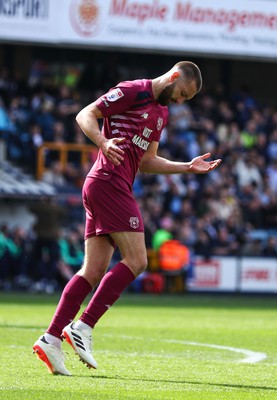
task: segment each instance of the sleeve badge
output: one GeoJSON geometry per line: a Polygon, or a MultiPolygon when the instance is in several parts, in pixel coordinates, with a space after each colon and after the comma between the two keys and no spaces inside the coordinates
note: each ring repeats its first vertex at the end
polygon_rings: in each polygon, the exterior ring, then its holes
{"type": "Polygon", "coordinates": [[[123,97],[124,95],[120,88],[117,88],[113,89],[109,92],[107,93],[106,98],[109,102],[114,102],[123,97]]]}

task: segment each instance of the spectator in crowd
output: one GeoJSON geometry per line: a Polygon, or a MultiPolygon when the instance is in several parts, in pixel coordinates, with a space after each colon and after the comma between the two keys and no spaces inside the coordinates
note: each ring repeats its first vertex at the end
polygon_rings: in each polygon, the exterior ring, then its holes
{"type": "Polygon", "coordinates": [[[277,160],[277,128],[271,132],[268,145],[266,151],[270,162],[275,161],[277,160]]]}
{"type": "Polygon", "coordinates": [[[30,255],[29,253],[29,247],[27,243],[27,232],[21,227],[16,227],[12,232],[10,236],[7,244],[11,255],[10,260],[10,268],[12,275],[12,277],[18,281],[23,279],[28,276],[29,270],[28,263],[30,255]]]}
{"type": "Polygon", "coordinates": [[[277,256],[277,244],[276,237],[270,236],[269,236],[265,244],[262,249],[262,256],[268,257],[272,257],[276,258],[277,256]]]}
{"type": "Polygon", "coordinates": [[[49,291],[55,291],[55,283],[57,276],[58,267],[57,265],[60,258],[60,251],[58,243],[60,232],[60,228],[64,222],[66,215],[65,209],[55,202],[55,200],[51,198],[46,198],[41,201],[36,202],[30,206],[30,211],[36,216],[36,222],[34,227],[35,237],[34,255],[33,256],[36,261],[36,265],[33,266],[34,269],[32,273],[36,283],[33,290],[43,291],[46,284],[49,288],[49,291]]]}
{"type": "Polygon", "coordinates": [[[174,222],[171,216],[167,214],[162,220],[160,226],[153,234],[152,239],[152,243],[151,247],[156,250],[158,250],[163,243],[168,240],[173,238],[173,234],[172,231],[174,226],[174,222]]]}
{"type": "Polygon", "coordinates": [[[266,173],[268,178],[268,183],[270,187],[272,192],[277,193],[277,158],[275,159],[269,163],[266,169],[266,173]]]}
{"type": "Polygon", "coordinates": [[[32,241],[23,227],[17,227],[13,229],[9,229],[7,225],[2,225],[0,233],[0,288],[8,289],[9,288],[26,288],[30,282],[31,276],[32,248],[32,241]]]}
{"type": "Polygon", "coordinates": [[[263,248],[262,243],[262,239],[260,238],[248,238],[250,239],[246,242],[244,244],[241,248],[240,253],[241,256],[250,256],[248,257],[262,256],[263,248]]]}
{"type": "Polygon", "coordinates": [[[254,120],[252,119],[251,119],[247,121],[245,129],[241,132],[241,143],[244,149],[250,149],[254,147],[257,141],[257,126],[254,120]]]}
{"type": "Polygon", "coordinates": [[[18,249],[14,246],[12,241],[9,236],[9,233],[7,225],[1,225],[0,236],[0,288],[6,288],[11,286],[11,282],[13,274],[11,266],[11,258],[17,253],[18,249]]]}
{"type": "Polygon", "coordinates": [[[50,184],[60,189],[66,186],[66,177],[65,177],[61,162],[58,160],[51,162],[50,164],[46,169],[42,177],[42,181],[50,184]]]}
{"type": "Polygon", "coordinates": [[[27,161],[28,159],[28,169],[27,167],[28,172],[30,172],[35,175],[36,173],[37,163],[38,151],[39,147],[43,145],[44,141],[44,139],[42,133],[42,129],[40,125],[36,123],[30,123],[28,131],[25,135],[25,138],[23,146],[22,145],[23,156],[27,161]]]}
{"type": "Polygon", "coordinates": [[[32,101],[33,108],[32,113],[32,118],[36,124],[40,125],[42,134],[45,141],[53,141],[54,129],[54,125],[57,119],[55,112],[55,101],[53,97],[45,94],[43,94],[40,96],[34,97],[32,101]]]}
{"type": "Polygon", "coordinates": [[[196,234],[197,239],[193,247],[195,254],[203,256],[205,259],[209,259],[214,253],[214,245],[213,241],[209,235],[205,230],[199,230],[196,234]]]}
{"type": "Polygon", "coordinates": [[[260,170],[257,165],[257,156],[256,152],[247,152],[244,157],[239,158],[237,162],[234,167],[234,172],[237,176],[238,182],[239,187],[242,188],[249,184],[253,184],[261,191],[263,187],[263,181],[260,170]]]}
{"type": "Polygon", "coordinates": [[[225,226],[220,226],[217,233],[217,237],[214,241],[213,246],[213,253],[216,255],[228,255],[232,254],[233,255],[237,254],[238,247],[238,243],[234,240],[230,240],[230,236],[228,230],[225,226]]]}
{"type": "Polygon", "coordinates": [[[6,106],[2,98],[0,96],[0,132],[1,138],[5,140],[7,149],[7,154],[10,159],[14,162],[20,161],[21,157],[20,146],[20,142],[16,134],[16,128],[11,118],[10,119],[9,111],[6,106]]]}
{"type": "Polygon", "coordinates": [[[237,200],[230,192],[228,187],[222,187],[220,193],[215,196],[208,202],[210,210],[212,211],[216,219],[221,221],[225,221],[233,215],[239,208],[237,200]]]}
{"type": "Polygon", "coordinates": [[[82,263],[84,255],[83,246],[81,243],[79,233],[77,229],[70,228],[58,241],[59,249],[59,255],[60,255],[58,263],[58,270],[64,282],[67,283],[79,269],[79,268],[82,263]]]}
{"type": "Polygon", "coordinates": [[[190,106],[188,104],[184,103],[182,105],[178,105],[173,103],[169,106],[170,118],[169,123],[170,127],[175,131],[173,133],[176,140],[178,141],[179,138],[184,138],[182,139],[186,140],[186,134],[190,129],[193,121],[193,117],[190,106]]]}

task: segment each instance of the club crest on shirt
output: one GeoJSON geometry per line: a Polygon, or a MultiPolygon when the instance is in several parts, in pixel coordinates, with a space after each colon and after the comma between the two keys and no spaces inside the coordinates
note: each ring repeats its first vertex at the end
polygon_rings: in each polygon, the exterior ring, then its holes
{"type": "Polygon", "coordinates": [[[157,121],[157,130],[160,130],[162,128],[163,122],[163,118],[159,117],[157,121]]]}
{"type": "Polygon", "coordinates": [[[136,229],[139,227],[139,221],[138,217],[130,217],[129,221],[131,228],[136,229]]]}
{"type": "Polygon", "coordinates": [[[114,102],[123,97],[124,95],[120,88],[116,88],[107,93],[106,97],[109,102],[114,102]]]}

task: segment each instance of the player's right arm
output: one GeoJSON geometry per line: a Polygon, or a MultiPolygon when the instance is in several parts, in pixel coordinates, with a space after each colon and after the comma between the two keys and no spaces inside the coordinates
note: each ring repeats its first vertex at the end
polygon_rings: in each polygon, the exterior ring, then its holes
{"type": "Polygon", "coordinates": [[[124,151],[118,147],[118,144],[124,141],[126,138],[119,138],[107,139],[101,132],[99,128],[98,119],[102,119],[103,117],[102,113],[95,103],[92,103],[82,109],[76,116],[76,120],[78,124],[86,136],[102,150],[106,157],[116,165],[119,165],[123,159],[124,151]]]}

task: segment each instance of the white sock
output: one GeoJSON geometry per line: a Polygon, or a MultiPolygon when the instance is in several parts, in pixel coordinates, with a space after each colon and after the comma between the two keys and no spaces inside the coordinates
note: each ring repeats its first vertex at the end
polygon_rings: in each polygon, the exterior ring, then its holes
{"type": "Polygon", "coordinates": [[[61,349],[62,340],[57,337],[52,335],[48,333],[45,333],[44,336],[47,342],[52,345],[60,349],[61,349]]]}
{"type": "Polygon", "coordinates": [[[80,320],[77,320],[75,324],[74,323],[75,327],[76,328],[81,330],[85,330],[91,332],[92,328],[88,325],[80,320]]]}

